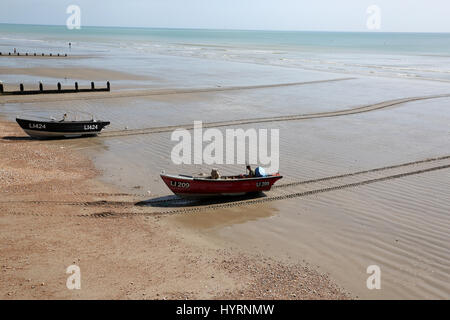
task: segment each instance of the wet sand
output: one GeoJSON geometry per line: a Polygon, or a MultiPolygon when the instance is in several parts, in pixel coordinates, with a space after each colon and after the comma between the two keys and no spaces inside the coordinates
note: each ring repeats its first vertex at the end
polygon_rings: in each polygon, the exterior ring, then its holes
{"type": "Polygon", "coordinates": [[[279,190],[263,203],[233,209],[219,208],[214,212],[203,211],[172,217],[176,222],[206,235],[219,237],[222,242],[232,246],[246,247],[249,252],[257,251],[282,258],[312,261],[361,299],[447,299],[449,290],[447,279],[449,253],[446,247],[449,241],[448,230],[448,195],[450,176],[450,161],[446,160],[444,167],[438,162],[433,164],[427,172],[417,171],[423,166],[416,164],[401,170],[410,174],[405,176],[386,170],[381,173],[317,182],[279,190]],[[371,265],[379,265],[382,273],[382,290],[367,291],[366,282],[368,275],[365,269],[371,265]]]}
{"type": "Polygon", "coordinates": [[[149,77],[136,75],[118,71],[98,68],[68,68],[66,67],[62,68],[50,67],[18,68],[12,68],[0,67],[0,75],[27,75],[51,78],[83,80],[103,80],[107,79],[112,80],[146,80],[150,79],[149,77]]]}

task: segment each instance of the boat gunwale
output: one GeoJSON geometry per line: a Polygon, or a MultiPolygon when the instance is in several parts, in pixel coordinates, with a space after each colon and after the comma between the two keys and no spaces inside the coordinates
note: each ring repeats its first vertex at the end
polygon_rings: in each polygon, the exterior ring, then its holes
{"type": "Polygon", "coordinates": [[[230,177],[228,178],[234,177],[231,179],[216,179],[197,177],[190,177],[177,175],[161,174],[159,175],[162,177],[177,179],[182,180],[196,181],[217,182],[233,182],[250,181],[254,180],[271,179],[279,179],[283,178],[283,176],[278,174],[279,175],[270,175],[263,177],[257,177],[237,178],[240,176],[223,176],[226,177],[230,177]]]}
{"type": "Polygon", "coordinates": [[[31,122],[38,123],[49,124],[47,123],[56,124],[84,124],[82,123],[90,124],[94,123],[103,125],[105,126],[110,124],[110,121],[96,120],[74,120],[76,121],[68,120],[61,121],[55,120],[44,121],[40,120],[32,120],[20,118],[16,118],[16,122],[20,125],[19,121],[31,122]]]}

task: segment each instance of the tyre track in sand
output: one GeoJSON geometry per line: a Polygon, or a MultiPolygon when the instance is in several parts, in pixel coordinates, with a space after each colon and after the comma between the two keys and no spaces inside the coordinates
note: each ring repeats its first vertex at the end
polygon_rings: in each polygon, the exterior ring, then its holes
{"type": "Polygon", "coordinates": [[[196,212],[211,210],[223,209],[260,204],[270,202],[290,199],[308,196],[328,192],[357,187],[366,185],[405,177],[445,169],[450,169],[450,164],[440,166],[392,175],[378,178],[370,179],[352,183],[317,189],[310,190],[282,195],[242,201],[217,204],[198,207],[184,208],[164,211],[146,212],[131,212],[127,213],[123,212],[118,213],[109,211],[87,215],[79,215],[79,217],[98,218],[123,218],[139,216],[157,216],[177,214],[182,214],[196,212]]]}
{"type": "Polygon", "coordinates": [[[276,189],[279,188],[293,187],[294,186],[313,183],[331,180],[359,175],[363,174],[376,172],[399,168],[416,165],[431,162],[450,159],[450,155],[444,156],[415,161],[396,165],[382,167],[350,173],[349,173],[321,178],[296,182],[274,185],[272,188],[276,189]]]}
{"type": "MultiPolygon", "coordinates": [[[[201,205],[197,202],[188,202],[175,196],[170,196],[163,200],[135,201],[112,201],[108,200],[86,201],[44,201],[40,200],[22,201],[4,201],[0,203],[9,205],[13,204],[52,205],[104,208],[104,212],[89,214],[64,215],[64,217],[91,217],[95,218],[112,217],[155,216],[173,214],[178,214],[236,207],[252,205],[301,197],[371,184],[444,169],[450,168],[450,155],[406,163],[333,176],[316,179],[286,183],[274,186],[267,197],[201,205]],[[139,208],[139,211],[129,212],[114,212],[114,209],[121,210],[139,208]],[[304,190],[294,190],[299,186],[305,188],[304,190]],[[175,208],[163,211],[171,206],[175,208]],[[410,170],[416,166],[418,170],[410,170]],[[391,171],[390,174],[382,174],[391,171]],[[374,177],[373,173],[379,175],[374,177]],[[324,181],[328,184],[323,185],[324,181]]],[[[54,216],[50,214],[26,213],[15,212],[11,214],[18,215],[43,216],[54,216]]],[[[143,196],[145,195],[120,193],[120,196],[143,196]]],[[[107,196],[114,196],[118,194],[99,193],[98,195],[107,196]]]]}
{"type": "MultiPolygon", "coordinates": [[[[202,128],[212,128],[252,124],[260,123],[294,121],[305,120],[320,118],[326,118],[357,114],[384,109],[411,102],[450,97],[450,94],[442,94],[436,95],[404,98],[396,99],[349,109],[305,114],[270,117],[242,119],[225,121],[209,122],[202,122],[202,128]]],[[[99,136],[99,138],[108,138],[129,136],[155,134],[158,133],[171,132],[177,129],[193,130],[194,124],[184,124],[182,125],[177,125],[147,128],[111,131],[106,131],[99,136]]]]}
{"type": "Polygon", "coordinates": [[[343,78],[339,78],[298,82],[281,83],[243,86],[226,86],[195,88],[154,89],[126,90],[105,93],[99,92],[94,94],[90,93],[84,93],[68,94],[56,96],[53,93],[45,96],[41,95],[39,97],[33,96],[23,96],[19,97],[15,96],[0,96],[0,104],[5,103],[27,103],[44,102],[67,101],[88,100],[105,99],[109,99],[135,97],[160,96],[182,94],[189,94],[217,92],[265,89],[285,87],[307,85],[334,82],[358,79],[354,77],[347,77],[343,78]]]}

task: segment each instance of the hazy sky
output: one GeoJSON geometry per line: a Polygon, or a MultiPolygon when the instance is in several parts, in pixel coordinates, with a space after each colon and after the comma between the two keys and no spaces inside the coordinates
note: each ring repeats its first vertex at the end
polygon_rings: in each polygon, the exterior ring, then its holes
{"type": "Polygon", "coordinates": [[[81,26],[115,26],[193,28],[244,29],[290,30],[367,31],[366,25],[367,17],[366,10],[371,5],[378,5],[381,9],[381,31],[428,32],[450,32],[450,0],[298,0],[121,0],[0,0],[0,22],[7,23],[48,24],[64,25],[67,18],[66,9],[68,5],[74,4],[81,7],[81,26]]]}

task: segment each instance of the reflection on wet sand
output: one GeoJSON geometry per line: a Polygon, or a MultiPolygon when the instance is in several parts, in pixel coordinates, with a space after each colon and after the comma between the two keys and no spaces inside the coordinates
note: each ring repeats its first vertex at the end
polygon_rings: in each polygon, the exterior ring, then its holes
{"type": "Polygon", "coordinates": [[[144,207],[176,208],[179,207],[198,207],[215,205],[222,204],[230,204],[248,200],[253,199],[257,199],[267,197],[263,192],[240,196],[213,197],[208,199],[189,199],[181,198],[177,196],[164,196],[141,201],[135,204],[144,207]]]}
{"type": "Polygon", "coordinates": [[[275,205],[269,204],[259,205],[248,207],[244,209],[238,207],[227,209],[221,209],[189,213],[172,217],[173,221],[191,229],[198,231],[202,231],[206,230],[211,231],[211,229],[218,229],[241,224],[275,216],[279,214],[279,210],[275,205]]]}

